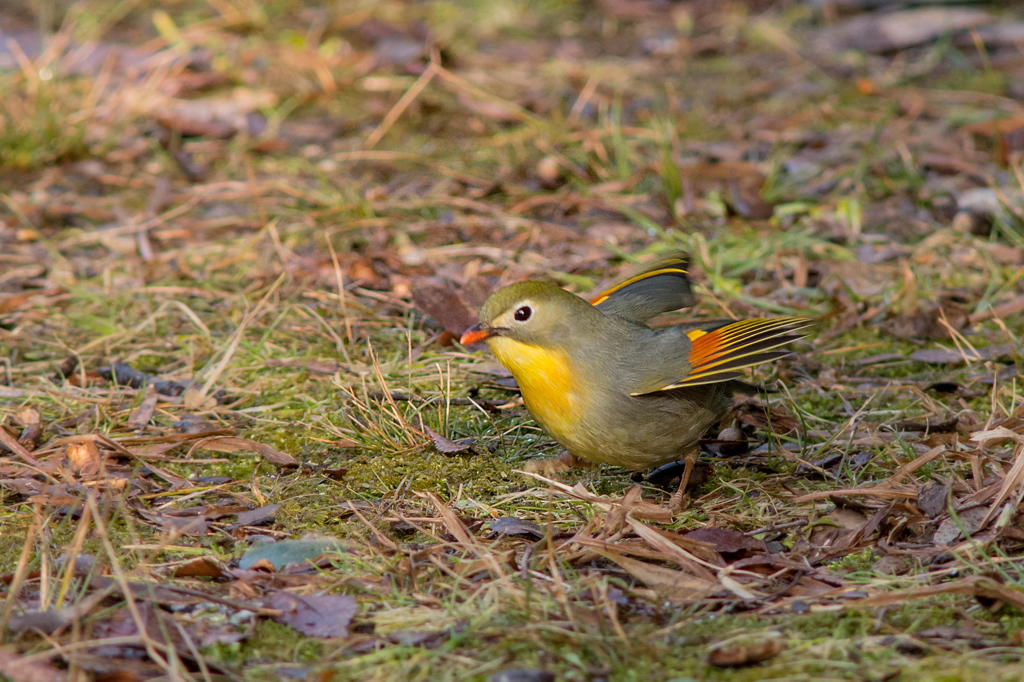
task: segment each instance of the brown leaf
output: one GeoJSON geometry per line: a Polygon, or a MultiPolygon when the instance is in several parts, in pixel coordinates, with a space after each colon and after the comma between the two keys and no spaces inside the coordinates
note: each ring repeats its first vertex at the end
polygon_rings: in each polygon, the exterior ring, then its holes
{"type": "Polygon", "coordinates": [[[7,625],[13,632],[20,632],[30,630],[51,634],[75,621],[82,619],[114,591],[113,587],[107,587],[93,592],[71,605],[58,609],[51,609],[40,611],[34,611],[13,615],[9,619],[7,625]]]}
{"type": "Polygon", "coordinates": [[[476,315],[470,311],[461,298],[450,286],[433,283],[421,279],[413,288],[412,295],[413,301],[419,310],[438,322],[442,328],[457,338],[468,328],[477,322],[476,315]]]}
{"type": "Polygon", "coordinates": [[[708,526],[685,533],[684,537],[709,544],[722,554],[735,555],[735,558],[746,556],[753,553],[767,551],[767,547],[764,541],[746,535],[736,530],[708,526]]]}
{"type": "MultiPolygon", "coordinates": [[[[37,660],[27,660],[9,647],[0,648],[0,675],[14,682],[65,682],[68,678],[67,670],[62,670],[45,661],[37,660]]],[[[54,650],[54,656],[58,651],[54,650]]]]}
{"type": "Polygon", "coordinates": [[[237,516],[235,526],[257,525],[265,523],[272,520],[281,507],[281,504],[272,504],[262,506],[258,508],[241,512],[237,516]]]}
{"type": "Polygon", "coordinates": [[[853,509],[837,508],[813,525],[807,537],[799,540],[794,547],[794,551],[805,553],[814,551],[815,555],[835,556],[844,554],[863,540],[871,528],[871,520],[864,514],[853,509]]]}
{"type": "Polygon", "coordinates": [[[84,478],[92,478],[100,472],[102,457],[95,436],[87,435],[71,438],[65,447],[65,457],[70,469],[84,478]]]}
{"type": "Polygon", "coordinates": [[[157,518],[164,531],[169,533],[173,536],[182,535],[193,537],[201,537],[207,535],[209,531],[207,520],[203,517],[187,517],[168,515],[162,515],[157,518]]]}
{"type": "Polygon", "coordinates": [[[151,384],[146,390],[146,396],[137,408],[133,410],[128,419],[128,426],[135,430],[139,430],[143,429],[148,425],[154,414],[157,403],[157,395],[156,390],[151,384]]]}
{"type": "Polygon", "coordinates": [[[177,99],[167,98],[153,105],[152,116],[162,127],[185,136],[200,136],[215,139],[227,139],[242,131],[251,130],[254,117],[260,117],[258,109],[275,105],[278,97],[269,90],[238,87],[224,95],[195,99],[177,99]]]}
{"type": "Polygon", "coordinates": [[[357,609],[357,604],[354,598],[348,595],[334,595],[322,594],[302,595],[280,590],[271,594],[265,604],[270,608],[281,610],[283,615],[274,618],[277,622],[287,625],[308,636],[325,638],[334,637],[346,637],[348,633],[348,626],[357,609]]]}
{"type": "Polygon", "coordinates": [[[424,425],[424,430],[432,440],[435,448],[439,453],[447,455],[464,454],[475,454],[471,439],[464,439],[460,441],[453,441],[438,433],[429,427],[424,425]]]}
{"type": "Polygon", "coordinates": [[[233,436],[216,436],[199,440],[193,447],[197,448],[229,453],[242,451],[246,451],[258,453],[272,463],[283,466],[294,466],[298,463],[292,456],[268,445],[249,439],[233,436]]]}
{"type": "Polygon", "coordinates": [[[30,450],[35,449],[42,431],[40,415],[34,408],[28,407],[24,407],[15,412],[15,421],[24,429],[18,440],[23,446],[30,450]]]}
{"type": "Polygon", "coordinates": [[[936,530],[932,540],[934,544],[939,546],[952,544],[961,538],[972,535],[982,528],[986,520],[987,510],[982,507],[975,507],[958,513],[955,518],[951,516],[943,521],[936,530]]]}
{"type": "Polygon", "coordinates": [[[920,487],[918,491],[917,503],[922,512],[929,517],[934,518],[941,514],[946,508],[947,502],[950,492],[950,486],[935,482],[931,482],[920,487]]]}
{"type": "MultiPolygon", "coordinates": [[[[681,546],[665,535],[653,528],[634,519],[629,519],[629,524],[633,531],[652,548],[663,555],[665,559],[677,564],[689,573],[696,577],[709,583],[715,581],[715,574],[701,563],[700,558],[687,548],[681,546]]],[[[719,563],[721,558],[716,557],[719,563]]]]}
{"type": "Polygon", "coordinates": [[[855,17],[820,32],[820,42],[830,50],[854,49],[877,53],[885,53],[904,49],[928,42],[944,34],[967,29],[995,22],[996,16],[982,10],[947,7],[932,7],[863,15],[855,17]]]}
{"type": "Polygon", "coordinates": [[[539,525],[534,522],[514,517],[501,517],[492,521],[488,524],[488,528],[493,532],[500,535],[517,536],[530,536],[536,539],[545,538],[545,532],[539,525]]]}
{"type": "Polygon", "coordinates": [[[224,567],[216,558],[209,556],[204,556],[190,559],[174,566],[171,572],[173,576],[178,578],[191,577],[197,577],[220,578],[225,576],[224,567]]]}
{"type": "Polygon", "coordinates": [[[707,662],[712,666],[733,668],[749,666],[763,662],[776,656],[784,650],[785,644],[782,636],[777,633],[767,633],[759,635],[746,635],[714,645],[709,652],[707,662]]]}
{"type": "Polygon", "coordinates": [[[987,346],[971,350],[966,348],[962,349],[933,348],[914,351],[909,357],[912,360],[933,364],[961,364],[969,361],[984,360],[1000,361],[1005,358],[1012,358],[1015,351],[1012,346],[1000,344],[987,346]]]}
{"type": "Polygon", "coordinates": [[[895,314],[892,318],[882,323],[881,327],[896,337],[911,340],[943,340],[951,338],[951,330],[960,331],[966,328],[970,321],[968,308],[960,296],[948,295],[936,302],[924,301],[911,310],[895,314]]]}
{"type": "Polygon", "coordinates": [[[0,297],[0,315],[12,312],[26,303],[32,298],[41,292],[29,291],[27,292],[0,297]]]}

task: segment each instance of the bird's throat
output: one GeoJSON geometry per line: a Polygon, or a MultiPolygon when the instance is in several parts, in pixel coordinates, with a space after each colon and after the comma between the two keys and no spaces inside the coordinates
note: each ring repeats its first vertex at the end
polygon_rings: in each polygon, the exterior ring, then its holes
{"type": "Polygon", "coordinates": [[[564,444],[571,428],[577,421],[579,398],[578,384],[570,358],[564,351],[527,344],[504,336],[495,336],[487,339],[487,344],[500,362],[511,371],[521,389],[525,404],[531,413],[551,435],[564,444]]]}

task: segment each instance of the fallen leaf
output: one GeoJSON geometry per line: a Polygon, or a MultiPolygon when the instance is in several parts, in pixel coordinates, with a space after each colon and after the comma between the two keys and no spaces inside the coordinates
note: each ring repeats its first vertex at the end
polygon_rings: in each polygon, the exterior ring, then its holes
{"type": "Polygon", "coordinates": [[[243,451],[254,452],[259,454],[272,463],[284,466],[294,466],[298,463],[292,456],[268,445],[244,438],[233,436],[215,436],[200,440],[193,446],[196,448],[229,453],[243,451]]]}
{"type": "Polygon", "coordinates": [[[99,377],[114,382],[118,385],[128,386],[133,388],[140,389],[150,386],[159,394],[171,396],[180,396],[192,385],[188,382],[183,382],[159,379],[155,376],[135,369],[126,363],[115,362],[111,365],[98,367],[95,372],[99,377]]]}
{"type": "Polygon", "coordinates": [[[785,644],[781,635],[777,633],[765,633],[754,635],[745,635],[713,645],[708,654],[707,663],[717,667],[737,668],[758,664],[775,657],[784,650],[785,644]]]}
{"type": "Polygon", "coordinates": [[[251,568],[259,561],[268,561],[275,569],[280,570],[291,564],[299,564],[313,561],[325,555],[331,554],[338,555],[346,551],[342,544],[334,538],[318,536],[311,536],[306,538],[286,540],[258,545],[246,552],[239,561],[239,567],[243,569],[251,568]]]}
{"type": "Polygon", "coordinates": [[[283,611],[282,615],[274,618],[278,622],[289,626],[301,633],[309,636],[324,638],[348,636],[348,626],[357,610],[356,600],[348,595],[334,595],[322,594],[302,595],[280,590],[272,593],[266,601],[266,606],[283,611]]]}
{"type": "Polygon", "coordinates": [[[432,440],[435,448],[439,453],[447,455],[464,454],[475,454],[472,445],[472,440],[468,439],[463,439],[459,441],[453,441],[438,433],[429,427],[424,425],[424,430],[432,440]]]}
{"type": "MultiPolygon", "coordinates": [[[[2,647],[0,651],[0,675],[13,682],[66,682],[69,678],[66,670],[62,670],[45,661],[32,656],[29,660],[7,647],[2,647]]],[[[57,656],[58,652],[54,650],[52,655],[57,656]]]]}
{"type": "Polygon", "coordinates": [[[933,543],[937,545],[949,545],[964,537],[968,536],[978,531],[982,526],[987,514],[987,509],[983,507],[975,507],[961,512],[955,517],[946,518],[939,526],[932,539],[933,543]]]}
{"type": "Polygon", "coordinates": [[[151,114],[160,125],[183,136],[200,136],[213,139],[229,139],[243,130],[255,136],[260,133],[262,115],[258,110],[275,106],[278,97],[268,89],[256,89],[244,87],[237,87],[226,94],[194,99],[158,98],[151,104],[151,114]]]}
{"type": "Polygon", "coordinates": [[[33,630],[46,634],[51,634],[75,621],[82,619],[104,600],[115,591],[111,586],[93,592],[71,605],[58,609],[51,609],[40,611],[31,611],[10,616],[6,626],[13,632],[22,632],[28,630],[33,630]]]}
{"type": "Polygon", "coordinates": [[[38,440],[42,431],[40,415],[34,408],[29,407],[25,407],[18,410],[15,414],[15,421],[24,429],[18,440],[27,450],[34,450],[37,446],[38,440]]]}
{"type": "Polygon", "coordinates": [[[188,517],[169,515],[161,515],[155,518],[160,524],[163,530],[171,535],[172,537],[182,535],[192,537],[201,537],[205,536],[209,533],[209,529],[207,519],[201,516],[195,517],[188,517]]]}
{"type": "Polygon", "coordinates": [[[281,508],[281,504],[270,504],[254,509],[241,512],[237,515],[235,526],[258,525],[271,521],[275,515],[281,508]]]}
{"type": "Polygon", "coordinates": [[[950,486],[935,482],[931,482],[920,487],[918,491],[917,503],[919,508],[929,517],[934,518],[941,514],[946,508],[950,493],[950,486]]]}
{"type": "Polygon", "coordinates": [[[926,301],[919,304],[912,310],[896,313],[889,319],[882,323],[881,327],[896,337],[912,340],[942,340],[951,338],[951,331],[961,331],[969,325],[969,310],[959,296],[949,295],[936,302],[926,301]]]}
{"type": "Polygon", "coordinates": [[[147,426],[154,415],[158,397],[156,390],[151,384],[147,389],[146,396],[137,408],[129,415],[128,422],[128,426],[135,430],[139,430],[143,429],[147,426]]]}
{"type": "Polygon", "coordinates": [[[0,297],[0,315],[6,314],[12,312],[26,303],[39,292],[30,291],[27,292],[0,297]]]}
{"type": "Polygon", "coordinates": [[[210,556],[204,556],[187,560],[174,566],[171,571],[172,576],[180,578],[193,577],[221,578],[225,576],[223,564],[215,558],[210,556]]]}
{"type": "Polygon", "coordinates": [[[158,679],[165,673],[166,669],[148,660],[140,660],[134,657],[138,656],[138,649],[127,647],[105,647],[98,649],[104,655],[76,651],[68,652],[65,656],[69,662],[81,670],[92,674],[90,678],[99,682],[141,682],[145,680],[158,679]]]}
{"type": "Polygon", "coordinates": [[[991,345],[973,350],[964,348],[963,350],[957,349],[936,348],[932,349],[921,349],[910,354],[909,358],[916,361],[934,364],[961,364],[969,361],[986,360],[998,361],[1012,358],[1014,353],[1013,347],[1009,345],[991,345]]]}
{"type": "Polygon", "coordinates": [[[424,313],[440,324],[442,328],[455,338],[459,337],[464,331],[476,322],[476,316],[469,309],[456,292],[449,286],[421,280],[413,287],[412,294],[413,302],[424,313]]]}
{"type": "Polygon", "coordinates": [[[932,7],[889,12],[872,13],[854,17],[820,32],[819,40],[831,50],[844,49],[862,50],[877,53],[883,53],[901,50],[928,42],[943,35],[995,22],[997,17],[985,11],[965,8],[943,7],[932,7]]]}
{"type": "Polygon", "coordinates": [[[709,544],[719,553],[742,557],[757,552],[767,551],[767,547],[764,541],[746,535],[736,530],[708,526],[684,533],[684,537],[709,544]]]}
{"type": "Polygon", "coordinates": [[[492,531],[500,535],[517,536],[515,535],[528,536],[538,539],[545,537],[545,532],[539,525],[534,522],[514,517],[501,517],[490,522],[487,527],[492,531]]]}
{"type": "Polygon", "coordinates": [[[914,636],[928,640],[933,644],[948,649],[960,648],[955,646],[977,648],[983,647],[986,639],[984,635],[975,628],[969,625],[962,626],[956,625],[941,625],[918,631],[914,636]]]}
{"type": "Polygon", "coordinates": [[[65,458],[70,469],[77,474],[84,478],[92,478],[100,472],[101,466],[101,454],[97,443],[97,439],[93,436],[81,436],[72,438],[65,446],[65,458]]]}

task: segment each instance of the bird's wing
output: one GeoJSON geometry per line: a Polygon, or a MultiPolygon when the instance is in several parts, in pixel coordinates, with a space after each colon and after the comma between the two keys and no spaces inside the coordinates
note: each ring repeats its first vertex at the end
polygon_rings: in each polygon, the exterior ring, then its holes
{"type": "Polygon", "coordinates": [[[688,277],[689,261],[687,254],[679,252],[659,261],[641,272],[601,292],[589,300],[592,304],[606,314],[618,316],[636,322],[643,322],[659,314],[691,306],[694,302],[688,277]]]}
{"type": "MultiPolygon", "coordinates": [[[[681,332],[689,341],[683,376],[665,380],[664,366],[658,373],[630,388],[630,394],[635,396],[662,391],[727,381],[741,377],[743,369],[781,357],[791,352],[779,348],[805,336],[813,324],[812,319],[796,317],[779,317],[775,318],[755,318],[732,322],[710,329],[693,329],[681,332]]],[[[685,343],[684,339],[677,339],[678,343],[685,343]]]]}

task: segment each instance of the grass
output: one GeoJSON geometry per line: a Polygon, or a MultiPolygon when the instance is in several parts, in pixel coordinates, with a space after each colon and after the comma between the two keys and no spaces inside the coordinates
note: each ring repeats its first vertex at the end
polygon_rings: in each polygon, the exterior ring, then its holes
{"type": "MultiPolygon", "coordinates": [[[[565,680],[1016,679],[1021,659],[1016,491],[1005,514],[940,553],[929,537],[962,509],[925,516],[916,492],[929,482],[949,487],[951,501],[990,503],[1018,455],[1013,444],[978,445],[971,434],[1000,425],[1020,434],[1022,389],[1004,360],[925,364],[909,357],[917,349],[1008,345],[1018,363],[1023,327],[1018,314],[983,315],[1020,298],[1019,215],[998,216],[989,235],[963,234],[950,227],[957,194],[983,178],[1006,195],[1019,191],[1019,154],[1004,166],[995,140],[968,146],[962,124],[1018,113],[1008,94],[1013,75],[996,46],[981,54],[944,39],[897,56],[839,55],[820,69],[801,51],[823,22],[804,2],[760,11],[732,2],[705,13],[685,4],[637,17],[566,1],[307,7],[284,1],[161,8],[145,3],[48,7],[64,35],[194,58],[164,70],[129,60],[132,77],[111,65],[73,72],[68,57],[29,54],[0,76],[0,300],[0,422],[16,440],[36,414],[38,458],[56,467],[46,477],[3,449],[0,501],[4,649],[84,679],[104,671],[90,644],[118,631],[136,639],[110,646],[106,658],[146,674],[269,680],[300,672],[328,679],[479,680],[509,668],[537,668],[565,680]],[[809,313],[822,317],[821,333],[800,354],[753,375],[774,391],[753,396],[721,426],[742,426],[758,450],[716,458],[688,508],[671,518],[625,520],[623,496],[637,478],[614,467],[570,471],[559,480],[602,497],[581,499],[519,472],[532,460],[560,452],[524,411],[492,357],[444,343],[444,323],[420,311],[412,295],[428,283],[443,285],[472,308],[500,284],[546,275],[581,293],[631,269],[631,262],[680,247],[694,255],[700,317],[809,313]],[[744,600],[713,570],[714,593],[684,600],[664,582],[703,574],[641,531],[683,532],[713,527],[751,534],[767,548],[733,553],[672,540],[689,552],[706,551],[759,596],[744,600]],[[354,596],[359,609],[344,639],[309,637],[261,612],[264,598],[278,588],[312,599],[321,592],[354,596]],[[296,539],[311,532],[338,538],[347,551],[301,570],[241,571],[236,560],[259,541],[296,539]],[[950,319],[952,337],[917,341],[892,334],[893,320],[927,320],[941,294],[958,292],[973,323],[950,319]],[[118,587],[74,621],[43,635],[10,624],[26,612],[79,606],[99,589],[86,576],[111,577],[118,587]],[[293,456],[296,466],[277,466],[250,450],[227,452],[182,431],[222,429],[293,456]],[[181,385],[180,395],[157,395],[102,378],[98,368],[117,362],[181,385]],[[95,477],[76,467],[62,438],[103,433],[95,477]],[[746,653],[775,637],[782,650],[732,669],[707,663],[712,647],[746,653]],[[989,576],[1010,593],[942,593],[943,586],[969,576],[989,576]],[[506,515],[537,523],[543,536],[500,535],[487,524],[506,515]],[[125,597],[127,580],[192,591],[191,596],[125,597]],[[443,455],[428,431],[472,442],[472,454],[443,455]],[[960,417],[958,432],[933,434],[900,423],[960,417]],[[237,523],[238,510],[281,505],[268,523],[237,523]],[[222,566],[212,577],[175,573],[198,556],[222,566]],[[187,132],[207,115],[232,131],[232,138],[187,132]],[[939,444],[947,449],[897,482],[889,477],[939,444]],[[188,513],[206,518],[206,530],[190,536],[171,522],[188,513]],[[770,219],[750,216],[747,190],[774,207],[770,219]],[[67,556],[94,556],[92,571],[75,574],[67,556]],[[903,497],[841,493],[855,488],[906,491],[903,497]],[[883,606],[857,606],[864,597],[893,600],[883,606]],[[942,170],[940,159],[961,161],[960,171],[942,170]],[[843,68],[874,84],[856,86],[843,68]]],[[[641,479],[645,501],[664,506],[671,492],[641,479]]]]}

